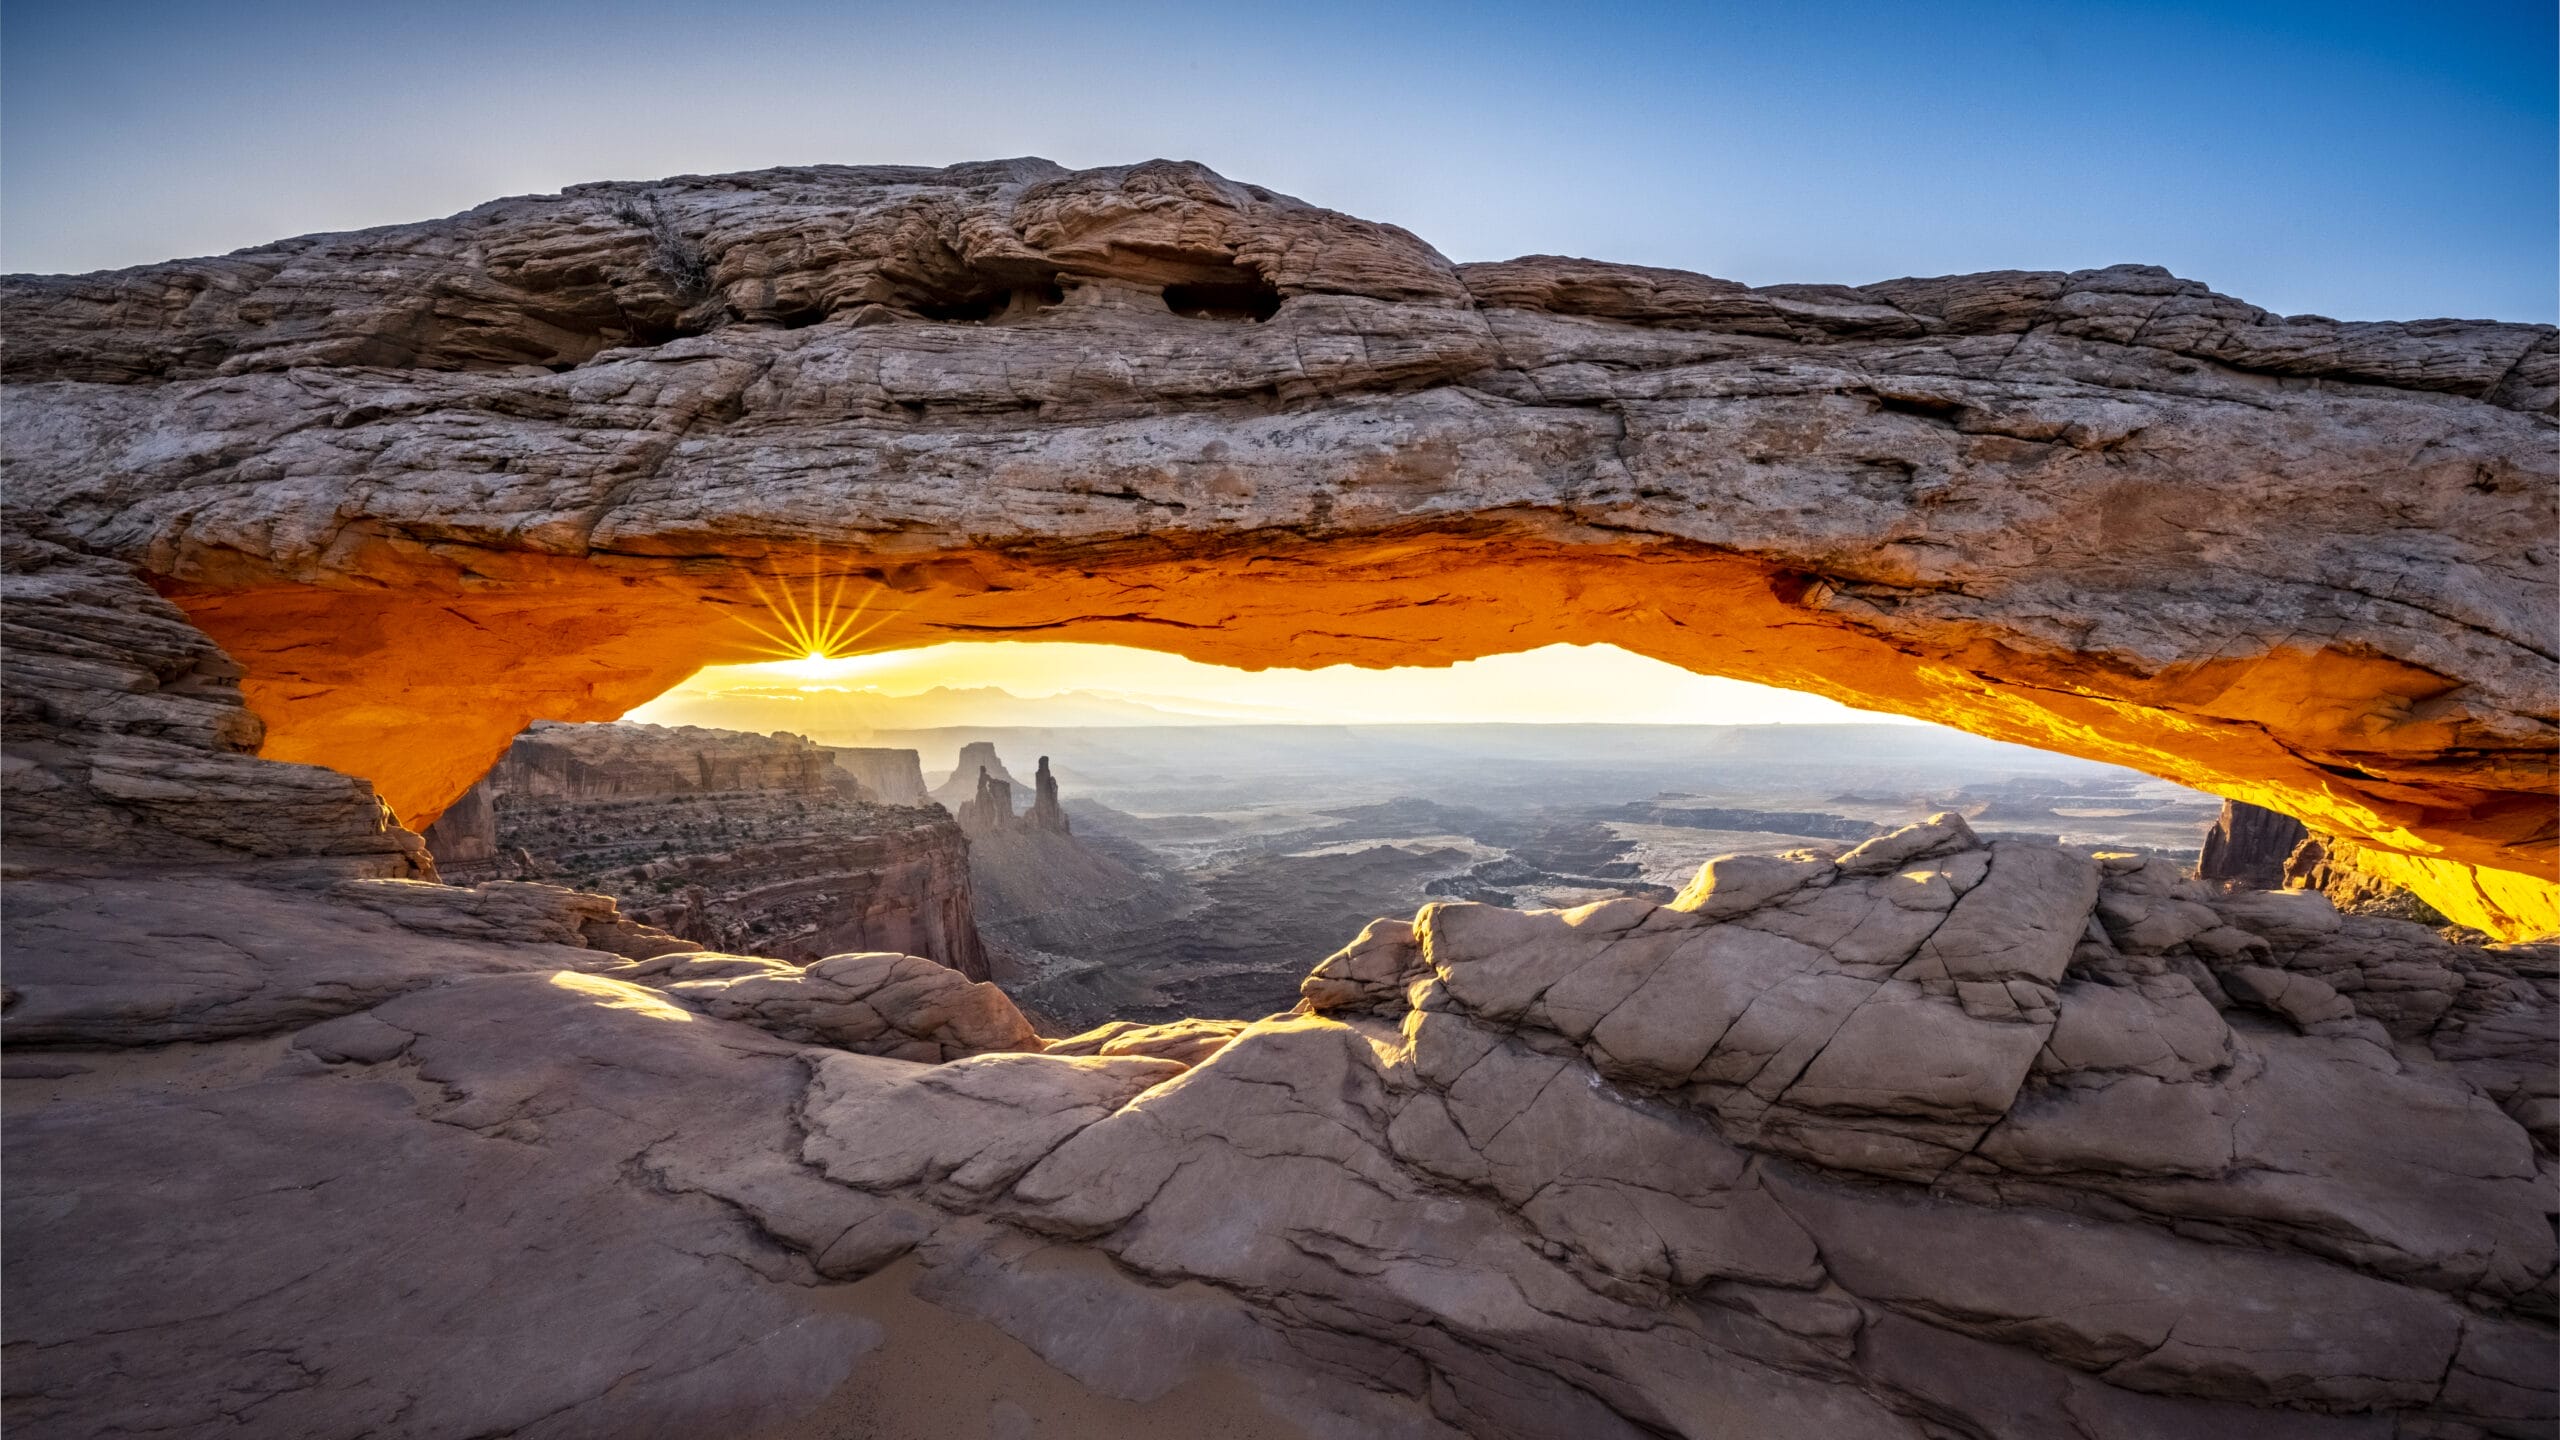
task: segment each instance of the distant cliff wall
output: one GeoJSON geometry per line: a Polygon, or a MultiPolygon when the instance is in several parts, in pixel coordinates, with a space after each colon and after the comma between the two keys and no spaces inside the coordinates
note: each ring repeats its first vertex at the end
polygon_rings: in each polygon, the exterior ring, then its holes
{"type": "Polygon", "coordinates": [[[837,767],[854,777],[880,802],[895,805],[927,804],[931,798],[924,784],[918,751],[909,749],[825,746],[837,767]]]}
{"type": "Polygon", "coordinates": [[[1022,784],[1005,766],[991,741],[973,741],[961,749],[954,771],[932,790],[931,798],[956,814],[961,806],[978,798],[978,775],[981,770],[1009,786],[1019,788],[1022,784]]]}
{"type": "Polygon", "coordinates": [[[521,734],[498,765],[427,832],[427,843],[448,879],[528,878],[561,881],[616,897],[626,915],[710,948],[801,960],[850,951],[885,950],[926,956],[980,979],[987,975],[986,951],[977,931],[966,838],[952,817],[928,805],[878,804],[873,795],[923,789],[914,751],[871,751],[850,770],[835,751],[790,734],[761,736],[691,727],[539,724],[521,734]],[[892,785],[874,786],[864,773],[888,778],[892,785]]]}

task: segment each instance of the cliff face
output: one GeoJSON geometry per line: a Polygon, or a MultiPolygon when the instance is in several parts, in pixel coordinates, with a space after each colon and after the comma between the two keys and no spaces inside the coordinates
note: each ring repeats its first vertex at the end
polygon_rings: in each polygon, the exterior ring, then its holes
{"type": "Polygon", "coordinates": [[[577,725],[538,721],[518,737],[491,773],[494,788],[518,797],[594,800],[625,796],[652,797],[693,793],[765,791],[813,794],[842,786],[852,775],[840,771],[828,749],[787,733],[763,736],[689,726],[672,728],[629,724],[577,725]]]}
{"type": "Polygon", "coordinates": [[[912,750],[871,747],[826,746],[837,767],[854,777],[870,795],[889,805],[922,805],[931,800],[924,786],[918,753],[912,750]]]}
{"type": "Polygon", "coordinates": [[[1011,635],[1142,644],[1236,665],[1442,662],[1553,642],[1596,642],[2135,767],[2267,807],[2392,854],[2496,929],[2560,923],[2549,806],[2560,711],[2547,650],[2560,341],[2549,326],[2282,318],[2148,266],[1752,289],[1704,276],[1554,257],[1455,266],[1412,235],[1175,163],[1080,171],[1018,160],[942,170],[814,167],[502,200],[462,216],[87,278],[12,277],[0,289],[12,350],[5,445],[14,514],[43,538],[136,564],[242,666],[270,754],[372,779],[401,814],[424,823],[467,788],[531,716],[617,716],[708,661],[772,658],[752,626],[779,586],[864,602],[870,646],[1011,635]]]}
{"type": "Polygon", "coordinates": [[[697,728],[537,723],[517,739],[497,767],[426,833],[447,879],[465,883],[491,878],[553,878],[616,897],[626,915],[710,948],[804,960],[850,951],[892,951],[930,957],[984,980],[988,961],[976,929],[966,838],[938,808],[873,804],[829,750],[792,735],[757,736],[697,728]]]}
{"type": "Polygon", "coordinates": [[[2199,879],[2232,882],[2258,889],[2277,889],[2285,884],[2288,859],[2309,834],[2303,825],[2295,819],[2236,801],[2225,801],[2220,816],[2203,839],[2197,870],[2199,879]]]}

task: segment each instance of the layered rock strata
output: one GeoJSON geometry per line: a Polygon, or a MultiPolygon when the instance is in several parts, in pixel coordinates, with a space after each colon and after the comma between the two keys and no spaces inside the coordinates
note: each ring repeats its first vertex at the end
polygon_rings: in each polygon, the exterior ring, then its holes
{"type": "Polygon", "coordinates": [[[2560,337],[2549,326],[2278,317],[2148,266],[1753,289],[1703,276],[1555,257],[1455,266],[1412,235],[1173,163],[1082,171],[1027,160],[934,169],[811,167],[501,200],[460,216],[103,275],[6,281],[9,517],[28,534],[135,565],[242,664],[273,755],[371,778],[404,818],[431,821],[537,716],[616,716],[708,661],[767,658],[777,610],[860,606],[871,646],[1017,635],[1141,644],[1227,664],[1434,663],[1549,642],[1597,642],[2131,766],[2283,812],[2391,857],[2448,916],[2507,934],[2553,925],[2555,673],[2548,637],[2560,337]]]}
{"type": "MultiPolygon", "coordinates": [[[[2555,1421],[2552,1064],[2560,975],[2547,948],[2455,946],[2420,928],[2339,914],[2316,894],[2213,893],[2162,861],[1975,838],[1952,816],[1839,851],[1713,861],[1678,899],[1529,914],[1455,903],[1373,926],[1307,979],[1308,1013],[1249,1024],[1116,1027],[1044,1045],[992,990],[918,959],[844,955],[805,967],[705,953],[632,960],[576,943],[563,891],[340,880],[328,893],[156,876],[53,881],[51,959],[0,1027],[53,1017],[10,1051],[9,1425],[37,1439],[147,1424],[163,1433],[718,1434],[844,1421],[919,1383],[863,1297],[908,1294],[903,1324],[1001,1332],[1071,1395],[1135,1409],[1218,1376],[1239,1435],[2109,1437],[2539,1436],[2555,1421]],[[409,968],[358,994],[328,968],[345,945],[269,944],[254,997],[158,1033],[200,1042],[183,1076],[124,1045],[135,1010],[72,1003],[103,956],[167,976],[209,944],[249,944],[289,923],[359,930],[409,968]],[[554,940],[469,933],[551,914],[554,940]]],[[[971,1434],[1029,1412],[937,1396],[941,1424],[971,1434]]]]}
{"type": "Polygon", "coordinates": [[[982,980],[990,973],[975,917],[966,838],[937,807],[879,805],[828,749],[792,735],[759,736],[691,727],[542,723],[527,728],[502,759],[426,836],[449,879],[558,879],[613,896],[632,919],[683,936],[697,946],[808,960],[845,951],[884,950],[927,956],[982,980]]]}
{"type": "Polygon", "coordinates": [[[421,838],[402,827],[366,781],[320,767],[257,760],[265,725],[243,702],[238,665],[120,563],[76,553],[0,525],[0,799],[11,856],[20,861],[55,852],[215,865],[289,861],[296,869],[347,876],[408,877],[434,874],[421,838]]]}

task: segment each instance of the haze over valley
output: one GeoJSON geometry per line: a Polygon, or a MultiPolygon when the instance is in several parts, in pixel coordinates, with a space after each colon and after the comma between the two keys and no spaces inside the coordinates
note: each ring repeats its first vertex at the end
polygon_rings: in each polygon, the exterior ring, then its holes
{"type": "MultiPolygon", "coordinates": [[[[1430,900],[1472,900],[1521,909],[1566,909],[1626,894],[1668,901],[1715,855],[1845,846],[1946,810],[1965,815],[1978,831],[2192,859],[2218,799],[2135,772],[1888,717],[1869,717],[1817,697],[1688,674],[1608,647],[1563,647],[1434,669],[1241,672],[1118,647],[1003,643],[707,671],[635,713],[622,730],[652,723],[803,738],[838,754],[906,756],[934,800],[956,815],[975,802],[981,767],[1027,809],[1034,761],[1046,757],[1073,832],[1034,835],[968,822],[972,905],[991,973],[1035,1019],[1064,1034],[1113,1020],[1252,1019],[1293,1006],[1305,971],[1378,917],[1407,916],[1430,900]],[[1716,715],[1821,716],[1798,723],[1527,723],[1511,715],[1654,713],[1681,704],[1716,715]],[[1400,723],[1344,723],[1326,707],[1421,717],[1400,723]],[[1088,681],[1156,687],[1100,693],[1088,681]],[[1648,693],[1657,670],[1676,682],[1648,693]]],[[[634,914],[688,934],[675,911],[644,893],[634,914]]]]}

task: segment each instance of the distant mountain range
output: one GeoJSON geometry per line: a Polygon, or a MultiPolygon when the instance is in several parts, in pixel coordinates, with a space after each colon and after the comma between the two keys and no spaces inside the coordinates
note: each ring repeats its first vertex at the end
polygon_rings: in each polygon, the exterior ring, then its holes
{"type": "Polygon", "coordinates": [[[984,727],[1184,726],[1229,723],[1332,723],[1336,718],[1275,707],[1242,705],[1180,697],[1078,690],[1032,699],[995,687],[937,688],[910,695],[892,695],[876,689],[773,687],[669,693],[628,717],[660,725],[691,725],[763,733],[786,730],[824,742],[855,743],[875,731],[984,727]]]}

